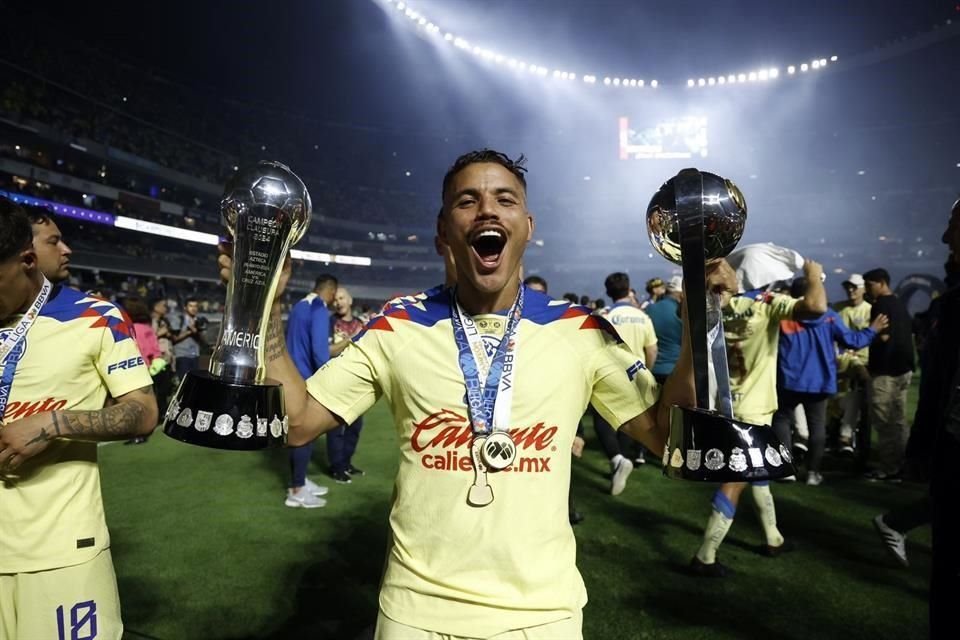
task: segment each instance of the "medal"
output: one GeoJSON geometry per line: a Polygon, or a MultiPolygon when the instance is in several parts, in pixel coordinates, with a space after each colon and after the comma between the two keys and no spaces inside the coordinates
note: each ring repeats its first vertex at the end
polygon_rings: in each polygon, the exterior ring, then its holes
{"type": "Polygon", "coordinates": [[[516,446],[513,440],[506,432],[500,431],[495,431],[486,438],[481,447],[481,451],[484,464],[492,470],[497,471],[504,469],[513,464],[516,456],[516,446]]]}
{"type": "Polygon", "coordinates": [[[487,350],[477,322],[463,311],[457,300],[455,290],[450,292],[450,310],[453,332],[458,351],[458,361],[465,384],[468,410],[474,436],[471,453],[475,476],[468,493],[468,505],[482,507],[493,502],[493,492],[487,481],[487,473],[508,469],[516,459],[516,444],[508,433],[517,361],[517,328],[522,315],[525,288],[521,283],[514,303],[507,315],[504,334],[491,355],[487,350]]]}

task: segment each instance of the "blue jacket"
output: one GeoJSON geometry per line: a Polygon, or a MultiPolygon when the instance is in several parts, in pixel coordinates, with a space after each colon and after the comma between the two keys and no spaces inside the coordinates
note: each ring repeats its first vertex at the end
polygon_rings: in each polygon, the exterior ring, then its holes
{"type": "Polygon", "coordinates": [[[837,390],[837,379],[835,342],[846,348],[859,349],[868,346],[877,333],[870,327],[857,331],[851,330],[833,309],[829,309],[826,313],[814,320],[782,320],[780,326],[778,369],[778,388],[799,392],[822,394],[835,394],[837,390]]]}
{"type": "Polygon", "coordinates": [[[308,296],[294,305],[288,317],[286,339],[287,349],[296,367],[303,378],[307,379],[330,359],[329,344],[330,317],[323,299],[318,296],[312,297],[308,296]]]}

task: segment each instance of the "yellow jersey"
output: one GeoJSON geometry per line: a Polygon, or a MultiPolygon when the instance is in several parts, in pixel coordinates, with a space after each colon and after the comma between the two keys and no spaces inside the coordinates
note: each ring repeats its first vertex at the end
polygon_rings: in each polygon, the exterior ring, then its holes
{"type": "MultiPolygon", "coordinates": [[[[466,496],[475,476],[470,450],[473,437],[450,315],[451,289],[442,289],[421,300],[386,307],[339,357],[330,361],[306,382],[309,394],[349,424],[383,396],[392,411],[400,459],[390,516],[391,536],[379,604],[386,616],[405,625],[458,636],[489,637],[509,630],[545,624],[571,617],[586,603],[585,587],[575,564],[575,540],[568,518],[571,448],[580,417],[591,402],[612,425],[620,425],[655,405],[658,393],[654,378],[617,337],[609,324],[580,307],[528,289],[516,336],[517,343],[509,433],[518,448],[512,466],[487,474],[494,502],[482,507],[468,505],[466,496]]],[[[490,314],[473,317],[488,355],[495,351],[506,329],[506,315],[490,314]]]]}
{"type": "MultiPolygon", "coordinates": [[[[869,326],[871,321],[871,313],[872,305],[866,301],[862,301],[859,305],[854,306],[848,301],[843,301],[833,306],[848,327],[854,330],[860,330],[869,326]]],[[[841,368],[844,369],[850,364],[849,360],[854,360],[865,366],[869,357],[869,347],[865,347],[855,352],[855,357],[851,358],[847,352],[842,353],[839,359],[841,364],[841,368]]]]}
{"type": "Polygon", "coordinates": [[[604,316],[614,327],[621,338],[635,355],[646,365],[644,348],[658,344],[653,322],[644,311],[628,303],[617,303],[612,306],[604,316]]]}
{"type": "Polygon", "coordinates": [[[732,298],[729,304],[722,310],[734,413],[741,419],[771,414],[777,410],[777,360],[781,320],[791,319],[797,300],[787,295],[758,292],[751,292],[732,298]]]}
{"type": "MultiPolygon", "coordinates": [[[[116,397],[153,383],[133,337],[132,323],[114,304],[56,285],[27,334],[0,366],[5,366],[12,357],[17,362],[9,400],[2,418],[5,425],[38,412],[58,410],[101,410],[108,395],[116,397]]],[[[76,565],[90,560],[110,545],[100,490],[96,442],[54,440],[42,453],[24,463],[13,475],[0,479],[0,573],[34,572],[76,565]]],[[[21,317],[17,315],[0,330],[0,341],[21,317]]]]}

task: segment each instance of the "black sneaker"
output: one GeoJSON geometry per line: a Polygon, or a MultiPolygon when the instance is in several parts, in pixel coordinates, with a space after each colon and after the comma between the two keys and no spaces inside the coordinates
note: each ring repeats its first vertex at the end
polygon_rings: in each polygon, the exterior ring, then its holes
{"type": "Polygon", "coordinates": [[[694,556],[691,561],[688,568],[690,574],[696,577],[719,578],[725,577],[731,572],[728,568],[720,563],[716,562],[709,564],[704,563],[694,556]]]}
{"type": "Polygon", "coordinates": [[[332,478],[339,484],[348,484],[352,482],[350,475],[343,471],[339,471],[331,474],[332,478]]]}
{"type": "Polygon", "coordinates": [[[346,470],[346,473],[351,476],[364,476],[366,472],[350,464],[346,470]]]}

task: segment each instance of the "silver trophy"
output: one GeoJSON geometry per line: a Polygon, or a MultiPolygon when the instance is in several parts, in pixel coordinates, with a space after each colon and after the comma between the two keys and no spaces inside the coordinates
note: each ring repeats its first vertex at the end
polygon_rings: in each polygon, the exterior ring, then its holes
{"type": "Polygon", "coordinates": [[[222,324],[208,370],[187,373],[164,415],[163,431],[175,439],[192,444],[220,449],[253,450],[285,444],[287,425],[281,384],[266,378],[264,352],[268,322],[283,263],[290,247],[302,238],[308,228],[311,214],[311,201],[305,185],[289,168],[280,163],[264,161],[236,173],[227,183],[220,209],[233,242],[233,269],[227,291],[222,324]]]}
{"type": "Polygon", "coordinates": [[[686,168],[662,185],[651,200],[647,210],[647,226],[651,245],[666,259],[682,266],[693,359],[697,404],[695,410],[672,406],[670,432],[664,458],[664,473],[670,477],[719,482],[762,480],[788,476],[794,473],[789,453],[769,427],[748,424],[734,419],[719,294],[706,291],[705,268],[707,261],[726,257],[736,246],[744,233],[747,211],[743,195],[734,183],[714,174],[686,168]]]}

